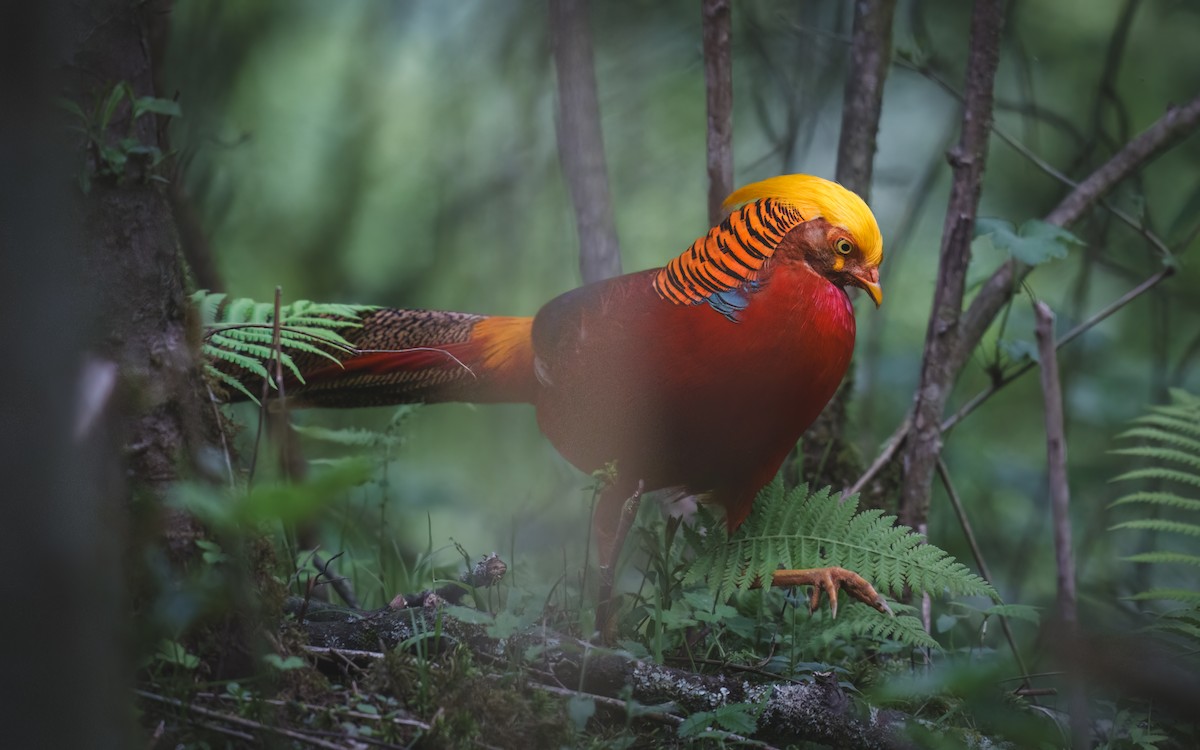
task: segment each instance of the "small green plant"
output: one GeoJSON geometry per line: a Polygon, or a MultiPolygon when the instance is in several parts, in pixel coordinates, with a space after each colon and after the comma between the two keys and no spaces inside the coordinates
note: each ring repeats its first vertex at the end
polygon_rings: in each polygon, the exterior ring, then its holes
{"type": "Polygon", "coordinates": [[[304,379],[293,357],[293,353],[322,357],[340,366],[339,354],[354,353],[354,347],[338,331],[360,327],[361,314],[376,308],[370,306],[320,303],[301,300],[279,307],[278,326],[275,320],[275,305],[244,298],[228,299],[226,294],[200,290],[192,295],[192,301],[199,313],[204,331],[203,353],[207,359],[206,371],[221,383],[242,393],[257,404],[259,400],[245,385],[252,375],[264,379],[272,389],[276,386],[269,372],[276,361],[302,384],[304,379]],[[279,339],[278,348],[273,347],[277,328],[279,339]]]}
{"type": "Polygon", "coordinates": [[[1158,750],[1160,743],[1170,741],[1169,737],[1161,732],[1155,725],[1148,712],[1123,709],[1117,711],[1111,723],[1106,739],[1097,746],[1097,750],[1158,750]]]}
{"type": "Polygon", "coordinates": [[[679,724],[676,731],[679,737],[688,740],[713,739],[718,740],[725,739],[730,732],[740,735],[750,735],[755,732],[758,720],[766,705],[765,701],[760,704],[734,703],[724,705],[710,711],[698,711],[690,715],[679,724]]]}
{"type": "MultiPolygon", "coordinates": [[[[77,103],[68,99],[60,99],[60,106],[75,117],[77,123],[73,128],[84,135],[88,151],[95,161],[94,174],[119,183],[129,177],[131,164],[139,163],[143,179],[165,182],[165,178],[155,172],[169,156],[156,145],[145,143],[138,138],[136,130],[139,119],[148,114],[155,114],[167,117],[180,117],[182,113],[178,103],[171,100],[147,96],[137,96],[128,80],[115,84],[106,96],[96,102],[89,113],[77,103]],[[123,104],[129,107],[128,125],[123,136],[112,132],[113,120],[121,110],[123,104]]],[[[90,192],[94,172],[84,167],[78,175],[79,188],[85,193],[90,192]]]]}

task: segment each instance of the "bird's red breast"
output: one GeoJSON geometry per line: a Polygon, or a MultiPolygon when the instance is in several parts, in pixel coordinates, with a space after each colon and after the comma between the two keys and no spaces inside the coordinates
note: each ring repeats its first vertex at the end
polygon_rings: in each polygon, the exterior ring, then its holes
{"type": "Polygon", "coordinates": [[[783,253],[762,266],[746,303],[734,316],[710,304],[677,305],[654,290],[655,271],[633,274],[571,292],[548,304],[534,321],[535,364],[542,382],[536,398],[539,425],[558,450],[581,470],[592,471],[615,459],[619,476],[633,483],[643,480],[648,488],[681,486],[694,493],[707,493],[726,508],[730,524],[736,526],[747,514],[755,493],[772,478],[796,441],[833,395],[848,366],[856,335],[853,312],[845,292],[808,266],[801,257],[783,253]]]}

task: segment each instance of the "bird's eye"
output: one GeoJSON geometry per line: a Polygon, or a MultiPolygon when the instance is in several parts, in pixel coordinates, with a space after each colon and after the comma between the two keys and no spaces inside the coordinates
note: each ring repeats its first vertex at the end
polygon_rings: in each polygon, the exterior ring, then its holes
{"type": "Polygon", "coordinates": [[[847,238],[841,238],[836,241],[834,246],[837,252],[843,255],[849,255],[853,249],[853,244],[847,238]]]}

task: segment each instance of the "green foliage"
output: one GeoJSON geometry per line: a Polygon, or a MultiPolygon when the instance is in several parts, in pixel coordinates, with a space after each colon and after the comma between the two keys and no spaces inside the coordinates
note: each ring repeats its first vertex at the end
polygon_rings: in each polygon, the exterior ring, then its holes
{"type": "MultiPolygon", "coordinates": [[[[59,105],[78,120],[73,128],[85,136],[88,150],[95,158],[95,175],[120,182],[129,176],[129,166],[140,161],[144,179],[165,182],[165,178],[155,173],[167,157],[157,145],[143,143],[137,136],[138,119],[147,114],[155,114],[167,117],[179,117],[183,114],[177,102],[148,96],[137,97],[129,81],[121,81],[112,88],[107,95],[97,100],[89,112],[75,102],[67,99],[59,99],[59,105]],[[123,137],[110,131],[121,106],[127,104],[129,111],[127,128],[123,137]]],[[[84,167],[78,176],[79,187],[85,194],[91,190],[92,172],[84,167]]]]}
{"type": "Polygon", "coordinates": [[[988,238],[994,247],[1007,251],[1013,258],[1028,265],[1035,266],[1056,259],[1066,258],[1070,246],[1081,246],[1086,244],[1075,235],[1059,226],[1035,219],[1027,220],[1018,230],[1011,222],[1001,219],[982,217],[975,221],[975,238],[988,238]]]}
{"type": "Polygon", "coordinates": [[[1155,726],[1149,713],[1124,709],[1117,711],[1109,728],[1107,739],[1096,746],[1096,750],[1157,750],[1161,743],[1171,740],[1155,726]]]}
{"type": "MultiPolygon", "coordinates": [[[[370,464],[362,459],[338,465],[316,474],[305,482],[297,483],[270,482],[258,484],[246,491],[236,490],[199,483],[180,483],[174,488],[172,501],[176,506],[184,508],[206,523],[218,529],[240,530],[246,527],[269,522],[293,523],[308,519],[343,492],[364,482],[369,476],[370,464]]],[[[215,550],[205,549],[208,555],[215,550]]]]}
{"type": "MultiPolygon", "coordinates": [[[[1200,537],[1200,480],[1200,398],[1176,388],[1170,392],[1171,403],[1152,407],[1148,413],[1134,420],[1134,426],[1119,435],[1117,439],[1133,443],[1112,452],[1146,459],[1150,465],[1123,473],[1113,480],[1118,482],[1149,481],[1158,484],[1126,494],[1114,502],[1113,506],[1131,506],[1144,512],[1151,517],[1136,518],[1113,525],[1112,530],[1136,530],[1154,532],[1166,541],[1186,537],[1200,537]]],[[[1178,632],[1180,623],[1187,624],[1188,617],[1200,613],[1200,591],[1174,588],[1156,588],[1136,594],[1132,599],[1171,602],[1185,605],[1191,614],[1169,623],[1178,632]]],[[[1163,547],[1134,554],[1124,559],[1134,563],[1165,566],[1200,566],[1200,554],[1163,547]]]]}
{"type": "Polygon", "coordinates": [[[730,537],[719,524],[710,529],[704,552],[692,565],[688,575],[694,579],[706,578],[713,593],[749,588],[758,581],[769,582],[773,570],[838,566],[853,570],[881,589],[901,590],[906,586],[919,593],[989,596],[998,602],[998,595],[987,582],[906,527],[895,525],[895,518],[875,509],[859,512],[857,495],[839,501],[828,488],[810,493],[805,485],[786,492],[778,479],[762,490],[747,521],[730,537]]]}
{"type": "Polygon", "coordinates": [[[291,353],[300,353],[322,357],[340,365],[338,354],[353,352],[355,348],[338,331],[359,327],[362,314],[375,308],[370,306],[321,303],[300,300],[280,307],[278,328],[279,350],[274,348],[276,330],[274,305],[245,298],[227,299],[227,295],[200,290],[192,295],[192,301],[198,311],[204,331],[203,353],[209,362],[205,370],[220,382],[242,393],[257,404],[259,399],[244,386],[245,376],[239,377],[226,370],[243,371],[266,380],[271,388],[276,387],[270,373],[275,360],[301,383],[305,381],[291,353]],[[220,360],[224,368],[215,365],[220,360]]]}
{"type": "MultiPolygon", "coordinates": [[[[876,509],[859,512],[857,495],[839,501],[828,488],[810,493],[805,485],[786,492],[778,479],[761,491],[748,520],[730,537],[722,524],[710,524],[706,540],[692,539],[702,549],[687,571],[688,580],[706,580],[713,597],[750,588],[760,582],[769,586],[774,570],[838,566],[854,571],[882,590],[900,591],[907,587],[918,593],[986,596],[998,602],[998,595],[986,581],[906,527],[895,525],[896,518],[876,509]]],[[[918,619],[903,613],[891,618],[864,607],[844,612],[840,620],[828,625],[824,638],[860,636],[895,641],[912,646],[937,648],[937,643],[926,633],[918,619]]],[[[902,612],[905,608],[895,604],[894,608],[902,612]]]]}
{"type": "Polygon", "coordinates": [[[747,736],[755,733],[758,719],[767,704],[765,700],[758,704],[735,703],[723,705],[711,711],[698,711],[688,716],[677,728],[678,737],[692,740],[705,738],[718,739],[725,737],[726,732],[747,736]],[[723,731],[716,731],[717,726],[723,731]]]}
{"type": "Polygon", "coordinates": [[[200,661],[198,657],[191,653],[179,642],[169,639],[162,639],[153,657],[154,661],[188,670],[193,670],[199,665],[200,661]]]}
{"type": "MultiPolygon", "coordinates": [[[[1112,451],[1153,462],[1148,466],[1123,473],[1113,480],[1120,482],[1137,482],[1142,489],[1123,495],[1111,507],[1128,506],[1149,516],[1131,519],[1114,525],[1111,530],[1137,531],[1148,533],[1158,547],[1126,556],[1125,561],[1152,566],[1166,574],[1200,566],[1200,556],[1194,553],[1194,542],[1189,549],[1173,549],[1168,545],[1200,536],[1200,475],[1200,406],[1200,398],[1182,390],[1172,389],[1170,404],[1152,407],[1148,413],[1134,420],[1134,426],[1119,435],[1117,439],[1134,443],[1112,451]],[[1143,488],[1146,481],[1151,482],[1150,488],[1143,488]]],[[[1165,637],[1181,641],[1188,652],[1194,654],[1200,643],[1200,589],[1156,586],[1128,597],[1133,601],[1155,602],[1170,609],[1157,615],[1148,629],[1165,637]]],[[[1142,744],[1112,744],[1111,747],[1138,747],[1142,744]]],[[[1127,734],[1131,738],[1138,736],[1135,728],[1127,734]]]]}

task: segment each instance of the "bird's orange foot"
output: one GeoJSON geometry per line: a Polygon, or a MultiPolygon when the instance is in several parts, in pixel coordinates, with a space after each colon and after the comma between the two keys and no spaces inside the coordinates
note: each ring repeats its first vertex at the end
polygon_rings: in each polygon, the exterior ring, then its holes
{"type": "Polygon", "coordinates": [[[838,567],[827,567],[812,569],[775,571],[772,577],[772,586],[793,586],[808,585],[812,587],[810,598],[810,612],[815,612],[819,608],[822,592],[829,597],[832,616],[836,619],[838,607],[838,590],[843,590],[849,595],[883,613],[893,614],[888,605],[868,581],[852,571],[838,567]]]}

